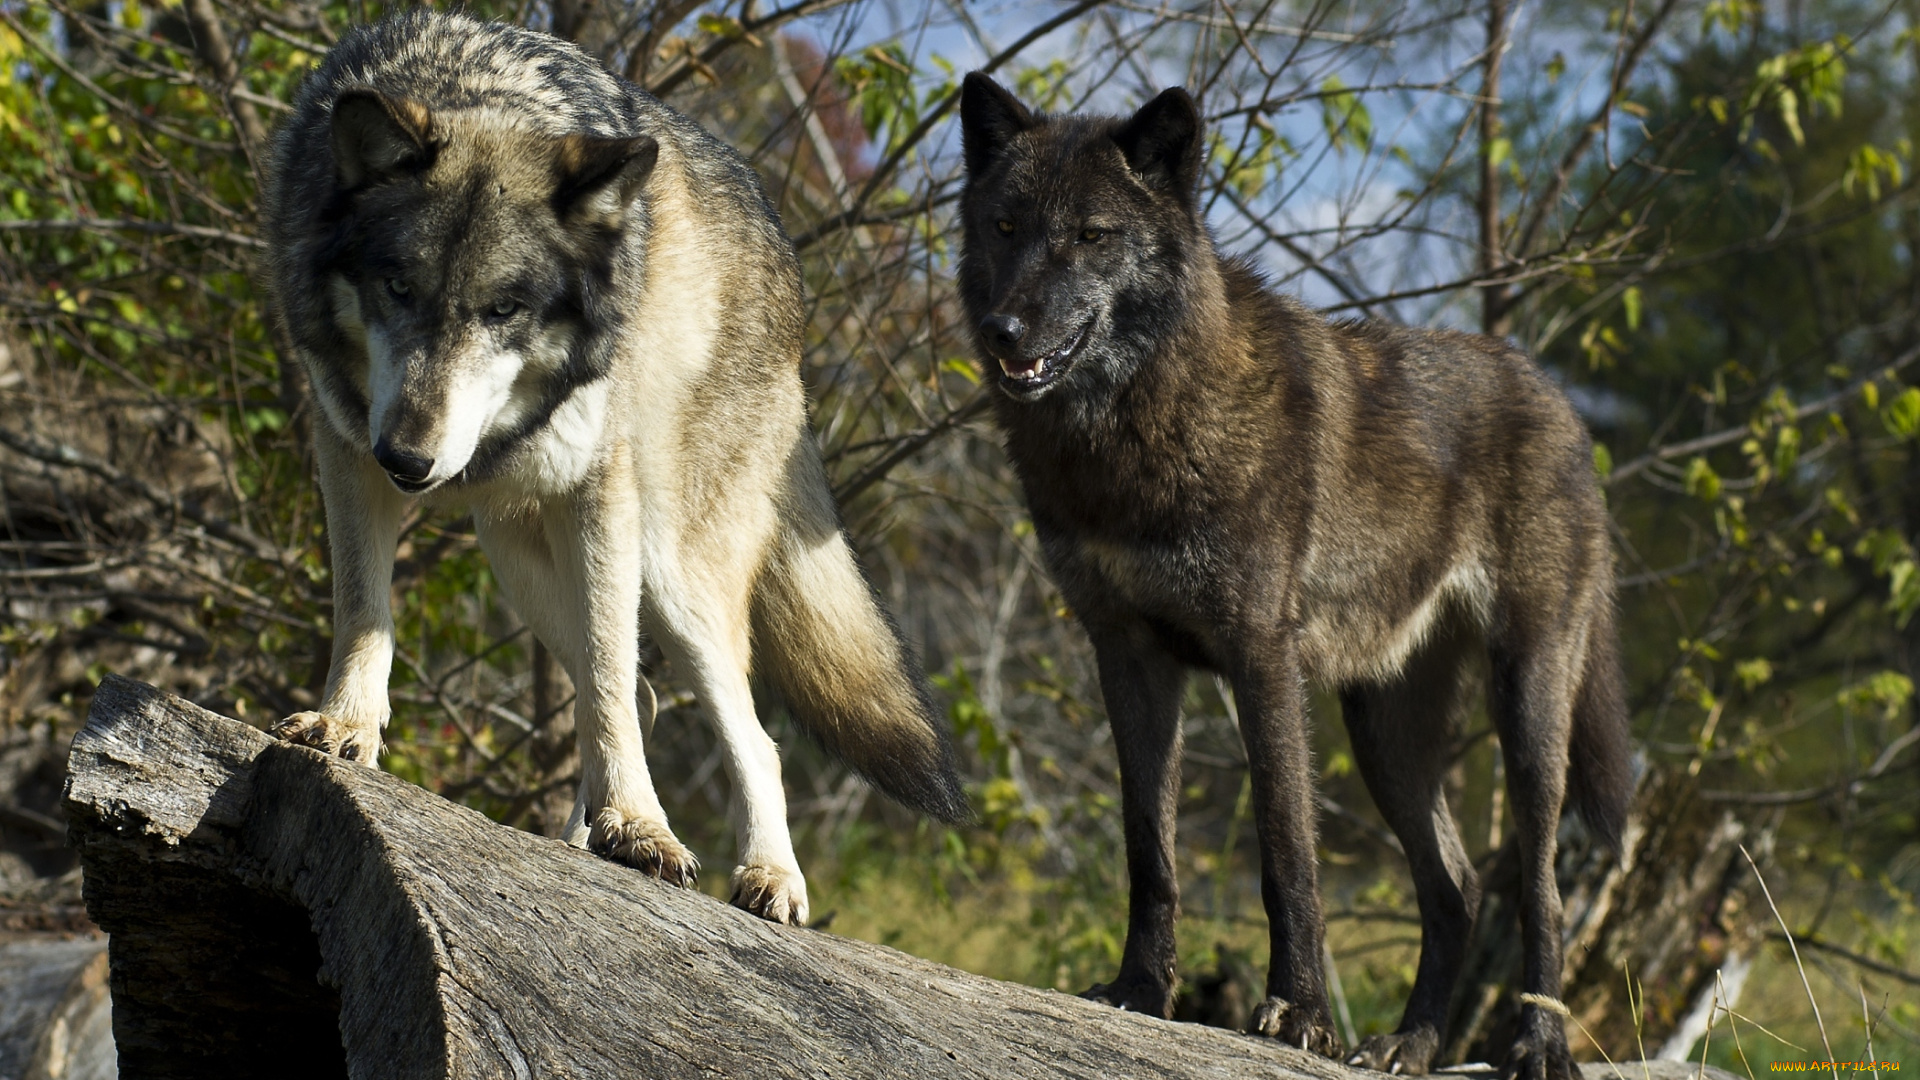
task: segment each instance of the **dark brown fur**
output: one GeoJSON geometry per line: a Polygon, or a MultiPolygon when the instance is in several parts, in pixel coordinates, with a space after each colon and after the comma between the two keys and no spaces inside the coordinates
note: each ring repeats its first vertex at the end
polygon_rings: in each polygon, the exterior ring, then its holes
{"type": "MultiPolygon", "coordinates": [[[[1333,323],[1269,289],[1247,265],[1216,255],[1196,205],[1202,121],[1184,91],[1170,90],[1129,119],[1036,117],[985,76],[971,75],[961,104],[968,170],[961,286],[988,365],[1000,369],[999,421],[1054,577],[1093,641],[1120,761],[1131,894],[1129,934],[1119,976],[1088,994],[1127,1008],[1166,1016],[1174,983],[1174,810],[1180,763],[1179,703],[1190,668],[1224,673],[1235,691],[1252,777],[1273,963],[1255,1029],[1328,1054],[1338,1053],[1324,985],[1305,683],[1337,689],[1361,774],[1408,853],[1424,924],[1420,970],[1399,1031],[1364,1042],[1353,1061],[1420,1074],[1433,1062],[1479,889],[1445,802],[1441,780],[1474,665],[1490,663],[1489,702],[1505,756],[1523,862],[1527,992],[1558,997],[1561,911],[1553,871],[1556,827],[1569,789],[1597,833],[1617,836],[1630,788],[1605,515],[1585,431],[1565,398],[1526,356],[1495,338],[1367,323],[1333,323]]],[[[1573,1076],[1560,1017],[1530,1005],[1508,1069],[1545,1080],[1573,1076]]]]}

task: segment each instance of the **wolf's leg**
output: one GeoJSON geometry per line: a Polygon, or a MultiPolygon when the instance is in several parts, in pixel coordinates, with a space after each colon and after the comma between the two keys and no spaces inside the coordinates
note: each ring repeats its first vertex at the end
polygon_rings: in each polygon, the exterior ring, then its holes
{"type": "Polygon", "coordinates": [[[1093,986],[1083,996],[1157,1017],[1170,1016],[1176,977],[1175,926],[1178,910],[1178,883],[1174,863],[1175,815],[1182,743],[1178,710],[1187,670],[1159,647],[1123,630],[1092,631],[1102,690],[1121,770],[1123,819],[1130,890],[1128,931],[1119,973],[1112,982],[1093,986]]]}
{"type": "Polygon", "coordinates": [[[605,466],[606,473],[568,504],[558,503],[517,515],[477,514],[482,541],[506,592],[521,615],[568,670],[577,687],[576,728],[583,770],[579,802],[568,840],[681,886],[691,885],[697,876],[698,860],[671,832],[647,768],[641,725],[652,718],[641,713],[653,696],[641,686],[638,669],[638,620],[641,586],[641,555],[634,489],[622,446],[605,466]]]}
{"type": "MultiPolygon", "coordinates": [[[[1490,710],[1501,741],[1521,863],[1520,909],[1524,950],[1522,990],[1557,1005],[1561,987],[1562,908],[1555,872],[1556,836],[1565,790],[1574,682],[1584,663],[1584,634],[1568,623],[1584,627],[1587,619],[1561,593],[1547,602],[1505,601],[1506,624],[1491,645],[1490,710]]],[[[1519,1032],[1509,1052],[1505,1075],[1523,1080],[1570,1080],[1578,1075],[1570,1058],[1562,1015],[1550,1007],[1523,1004],[1519,1032]]]]}
{"type": "MultiPolygon", "coordinates": [[[[576,586],[562,578],[536,511],[525,508],[507,514],[485,506],[475,509],[476,533],[506,599],[533,633],[577,683],[585,652],[584,611],[576,586]]],[[[561,836],[572,847],[588,847],[587,810],[584,783],[577,791],[575,805],[561,836]]]]}
{"type": "Polygon", "coordinates": [[[1468,693],[1467,647],[1473,644],[1470,633],[1440,633],[1410,659],[1398,677],[1382,683],[1350,689],[1342,694],[1343,711],[1356,761],[1378,809],[1401,841],[1412,871],[1422,922],[1422,943],[1416,980],[1397,1031],[1364,1039],[1348,1062],[1389,1073],[1426,1074],[1444,1036],[1447,1009],[1479,902],[1479,886],[1443,792],[1454,720],[1468,693]]]}
{"type": "Polygon", "coordinates": [[[288,716],[271,729],[276,736],[370,766],[377,766],[382,731],[390,715],[388,685],[394,640],[390,593],[393,563],[406,501],[369,455],[356,452],[323,420],[312,427],[327,522],[334,583],[334,632],[331,665],[320,709],[288,716]]]}
{"type": "Polygon", "coordinates": [[[1250,1030],[1329,1057],[1338,1054],[1342,1046],[1332,1024],[1323,966],[1324,926],[1318,893],[1316,823],[1304,685],[1298,646],[1291,632],[1278,631],[1245,641],[1231,676],[1248,756],[1255,820],[1261,848],[1262,894],[1270,925],[1271,957],[1266,999],[1254,1010],[1250,1030]]]}
{"type": "Polygon", "coordinates": [[[688,675],[723,748],[723,761],[735,790],[730,809],[739,849],[739,862],[732,874],[732,903],[773,922],[804,924],[809,916],[806,883],[792,847],[778,749],[757,718],[749,681],[750,650],[749,591],[754,575],[749,543],[740,543],[731,551],[710,550],[701,565],[662,568],[649,597],[649,620],[676,669],[688,675]]]}

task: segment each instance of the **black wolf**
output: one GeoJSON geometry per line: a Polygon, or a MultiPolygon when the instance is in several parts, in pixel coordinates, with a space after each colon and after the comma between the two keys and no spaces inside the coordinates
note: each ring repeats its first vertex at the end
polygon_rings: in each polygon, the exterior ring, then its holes
{"type": "Polygon", "coordinates": [[[984,359],[998,374],[997,416],[1053,575],[1092,640],[1120,762],[1131,901],[1128,937],[1119,976],[1087,993],[1118,1006],[1166,1016],[1174,981],[1177,886],[1172,851],[1181,744],[1177,710],[1189,668],[1221,672],[1235,691],[1252,780],[1273,962],[1254,1029],[1329,1055],[1339,1052],[1325,995],[1305,686],[1309,679],[1338,690],[1359,770],[1410,859],[1423,925],[1419,972],[1399,1030],[1363,1042],[1351,1062],[1416,1074],[1431,1065],[1478,902],[1478,887],[1441,790],[1451,734],[1478,664],[1489,664],[1489,707],[1502,744],[1524,867],[1525,989],[1545,1006],[1528,1005],[1507,1067],[1529,1079],[1573,1076],[1558,1005],[1561,909],[1554,873],[1555,833],[1565,795],[1603,837],[1618,837],[1631,787],[1605,512],[1593,473],[1590,440],[1565,398],[1527,357],[1495,338],[1367,323],[1333,323],[1267,288],[1249,265],[1216,254],[1196,201],[1203,151],[1202,118],[1184,90],[1169,89],[1128,119],[1038,116],[977,72],[964,83],[962,112],[966,172],[960,286],[984,359]]]}
{"type": "Polygon", "coordinates": [[[336,607],[333,663],[319,710],[287,718],[277,734],[371,766],[386,722],[393,633],[388,588],[407,500],[436,498],[472,507],[480,540],[513,606],[568,669],[578,688],[582,780],[568,839],[671,881],[691,883],[698,863],[669,829],[643,755],[654,699],[638,671],[638,628],[644,623],[695,688],[717,731],[733,783],[740,863],[733,873],[734,902],[772,920],[804,922],[808,895],[789,840],[778,752],[756,719],[748,670],[770,673],[801,725],[897,799],[945,818],[966,814],[943,725],[931,711],[921,678],[852,558],[808,426],[799,368],[805,319],[797,258],[749,166],[699,127],[555,37],[420,9],[344,36],[304,84],[274,147],[264,205],[271,293],[320,407],[314,435],[332,549],[336,607]]]}

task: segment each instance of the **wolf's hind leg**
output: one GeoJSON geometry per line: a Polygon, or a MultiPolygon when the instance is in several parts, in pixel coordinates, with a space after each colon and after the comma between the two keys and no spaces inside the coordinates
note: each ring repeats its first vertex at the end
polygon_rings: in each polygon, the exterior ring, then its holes
{"type": "Polygon", "coordinates": [[[1399,1026],[1393,1033],[1365,1038],[1347,1063],[1390,1073],[1417,1075],[1427,1073],[1443,1039],[1448,1005],[1479,902],[1479,886],[1444,795],[1443,782],[1448,765],[1451,731],[1471,687],[1469,660],[1477,640],[1465,627],[1442,627],[1394,679],[1344,690],[1340,699],[1357,765],[1379,810],[1399,838],[1409,860],[1421,915],[1422,945],[1415,983],[1399,1026]]]}
{"type": "MultiPolygon", "coordinates": [[[[1521,865],[1520,909],[1524,950],[1522,990],[1556,1004],[1561,990],[1562,906],[1555,873],[1557,831],[1565,792],[1575,678],[1584,665],[1586,612],[1557,595],[1516,612],[1514,630],[1491,647],[1490,709],[1501,741],[1521,865]]],[[[1527,1003],[1521,1009],[1520,1030],[1510,1048],[1504,1075],[1522,1080],[1571,1080],[1579,1075],[1571,1060],[1562,1016],[1551,1008],[1527,1003]]]]}
{"type": "Polygon", "coordinates": [[[389,717],[388,683],[394,639],[390,595],[393,563],[406,501],[371,459],[343,442],[325,421],[314,424],[314,440],[324,498],[334,582],[334,633],[332,659],[320,709],[291,715],[272,727],[274,736],[366,765],[376,767],[383,729],[389,717]]]}
{"type": "MultiPolygon", "coordinates": [[[[683,567],[664,570],[649,600],[649,621],[676,668],[688,675],[722,746],[724,764],[735,789],[731,809],[739,850],[739,862],[732,874],[732,903],[769,921],[802,925],[809,915],[806,883],[791,844],[778,749],[757,718],[748,677],[750,659],[748,597],[751,573],[730,573],[725,565],[708,565],[692,572],[683,567]]],[[[744,552],[729,553],[744,560],[744,552]]]]}
{"type": "Polygon", "coordinates": [[[576,727],[582,762],[582,785],[567,840],[677,885],[689,886],[697,879],[698,860],[672,833],[653,786],[644,751],[641,708],[653,699],[649,689],[643,696],[638,669],[638,618],[641,572],[634,508],[609,482],[600,488],[614,497],[585,492],[571,505],[550,505],[539,510],[476,513],[479,536],[503,589],[521,616],[567,669],[577,688],[576,727]]]}

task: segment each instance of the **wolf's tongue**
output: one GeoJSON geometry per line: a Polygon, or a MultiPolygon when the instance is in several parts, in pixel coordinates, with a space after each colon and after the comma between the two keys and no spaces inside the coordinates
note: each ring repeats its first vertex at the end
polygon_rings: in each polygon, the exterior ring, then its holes
{"type": "Polygon", "coordinates": [[[1037,373],[1043,367],[1046,357],[1042,356],[1030,359],[1020,358],[1003,358],[1000,362],[1004,373],[1010,377],[1029,377],[1037,373]]]}

